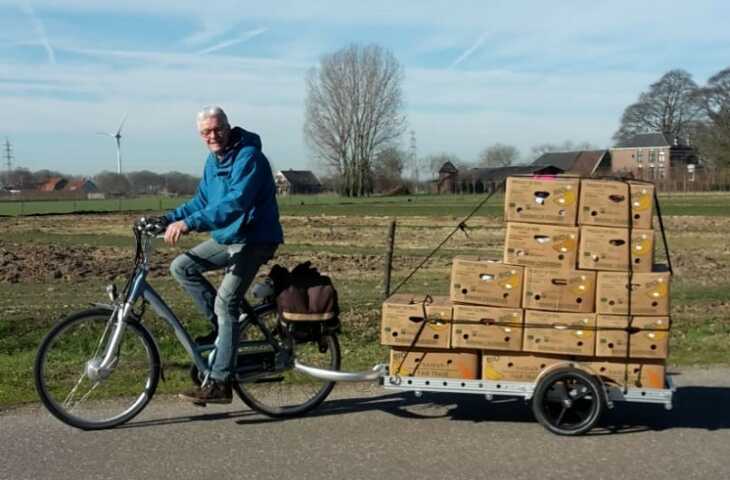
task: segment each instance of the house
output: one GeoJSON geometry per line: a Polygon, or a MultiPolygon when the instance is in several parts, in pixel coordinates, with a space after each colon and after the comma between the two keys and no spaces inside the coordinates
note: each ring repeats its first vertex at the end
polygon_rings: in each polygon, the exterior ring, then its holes
{"type": "Polygon", "coordinates": [[[61,177],[51,177],[37,187],[37,191],[44,192],[50,192],[59,191],[64,189],[68,183],[68,181],[61,177]]]}
{"type": "Polygon", "coordinates": [[[693,147],[676,137],[670,140],[668,135],[661,133],[648,133],[637,135],[611,148],[612,171],[618,174],[631,175],[636,178],[654,181],[663,180],[669,181],[675,177],[683,177],[689,169],[693,171],[698,162],[697,154],[693,147]]]}
{"type": "Polygon", "coordinates": [[[566,174],[587,177],[606,175],[611,174],[611,153],[607,150],[583,150],[579,151],[553,152],[544,153],[530,165],[537,167],[547,167],[551,166],[561,170],[566,174]]]}
{"type": "Polygon", "coordinates": [[[82,192],[86,194],[98,193],[99,189],[93,181],[87,178],[73,180],[67,183],[63,190],[71,192],[82,192]]]}
{"type": "Polygon", "coordinates": [[[288,169],[277,172],[275,176],[275,181],[277,189],[277,194],[315,194],[322,192],[322,187],[318,179],[311,171],[297,170],[288,169]]]}
{"type": "Polygon", "coordinates": [[[563,173],[561,169],[551,166],[518,165],[514,166],[491,168],[472,168],[460,173],[450,162],[446,162],[439,172],[440,176],[436,184],[436,193],[482,193],[494,191],[508,176],[517,175],[527,175],[531,174],[552,175],[563,173]]]}

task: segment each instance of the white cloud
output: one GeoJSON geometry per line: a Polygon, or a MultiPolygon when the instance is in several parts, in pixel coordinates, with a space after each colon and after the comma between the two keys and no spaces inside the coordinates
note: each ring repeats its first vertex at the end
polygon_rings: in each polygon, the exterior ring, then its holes
{"type": "Polygon", "coordinates": [[[44,48],[47,54],[49,63],[56,64],[55,52],[54,51],[47,36],[43,22],[37,15],[28,1],[22,1],[21,6],[24,13],[29,17],[37,36],[37,40],[44,48]]]}
{"type": "Polygon", "coordinates": [[[254,30],[251,30],[238,37],[217,43],[217,44],[210,46],[197,52],[198,55],[203,55],[207,54],[241,43],[245,42],[262,34],[267,31],[267,28],[259,28],[254,30]]]}

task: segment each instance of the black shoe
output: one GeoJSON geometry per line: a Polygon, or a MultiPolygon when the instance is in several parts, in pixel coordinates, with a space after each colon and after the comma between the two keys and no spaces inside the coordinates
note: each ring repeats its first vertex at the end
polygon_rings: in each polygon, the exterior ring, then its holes
{"type": "Polygon", "coordinates": [[[193,389],[179,394],[180,398],[191,401],[197,405],[204,406],[209,403],[218,404],[230,404],[232,401],[232,389],[230,383],[220,383],[215,381],[211,381],[203,387],[196,387],[193,389]]]}
{"type": "Polygon", "coordinates": [[[205,345],[212,345],[215,341],[217,337],[217,332],[218,331],[214,330],[209,333],[205,335],[196,337],[193,341],[200,346],[205,345]]]}

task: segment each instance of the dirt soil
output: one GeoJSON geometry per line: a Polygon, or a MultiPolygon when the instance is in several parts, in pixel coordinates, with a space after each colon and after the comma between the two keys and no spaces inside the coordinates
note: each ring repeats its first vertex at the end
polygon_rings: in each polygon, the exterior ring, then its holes
{"type": "MultiPolygon", "coordinates": [[[[40,241],[23,243],[10,240],[0,240],[0,283],[71,281],[87,278],[113,278],[127,275],[131,270],[133,253],[128,226],[135,217],[126,215],[66,215],[47,217],[29,217],[17,219],[0,219],[0,230],[37,236],[40,241]],[[104,246],[48,241],[41,239],[45,235],[113,235],[130,237],[130,247],[104,246]]],[[[276,262],[291,267],[302,261],[311,260],[323,271],[351,276],[382,273],[384,245],[388,222],[381,218],[365,217],[283,217],[283,222],[288,244],[301,253],[279,252],[276,262]],[[343,253],[316,252],[320,246],[343,249],[343,253]],[[372,253],[348,253],[347,249],[372,250],[372,253]]],[[[726,238],[730,233],[730,217],[669,217],[665,219],[675,272],[683,277],[692,277],[699,283],[713,283],[730,278],[730,248],[726,238]]],[[[410,218],[399,225],[396,254],[393,265],[395,270],[413,268],[422,257],[405,255],[397,249],[420,249],[424,254],[440,242],[453,227],[454,218],[410,218]]],[[[498,253],[503,240],[504,229],[499,219],[476,219],[468,236],[456,235],[445,247],[453,249],[482,247],[498,253]]],[[[183,249],[162,246],[155,251],[150,269],[152,276],[168,275],[169,264],[183,249]]],[[[429,269],[449,270],[449,259],[437,259],[429,264],[429,269]]],[[[661,238],[657,235],[657,252],[661,252],[661,238]]]]}

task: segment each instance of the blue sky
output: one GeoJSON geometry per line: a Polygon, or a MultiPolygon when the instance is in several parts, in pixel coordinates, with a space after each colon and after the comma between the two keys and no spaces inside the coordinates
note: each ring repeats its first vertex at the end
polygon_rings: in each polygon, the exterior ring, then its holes
{"type": "Polygon", "coordinates": [[[607,148],[625,107],[670,68],[686,68],[700,85],[713,74],[730,65],[730,1],[702,1],[674,3],[647,1],[582,2],[576,1],[285,1],[177,0],[173,2],[74,0],[0,1],[0,139],[9,138],[15,148],[16,164],[34,170],[44,168],[87,174],[116,169],[113,140],[95,133],[115,130],[125,112],[128,116],[122,139],[124,170],[182,171],[199,175],[206,151],[196,136],[194,117],[202,105],[221,104],[233,122],[262,135],[265,152],[276,168],[317,168],[305,145],[302,132],[306,72],[324,55],[352,43],[377,43],[391,50],[405,67],[404,91],[409,129],[415,131],[419,157],[446,151],[472,163],[484,147],[497,142],[516,145],[527,160],[531,146],[547,142],[587,142],[607,148]]]}

